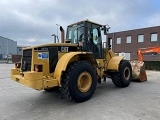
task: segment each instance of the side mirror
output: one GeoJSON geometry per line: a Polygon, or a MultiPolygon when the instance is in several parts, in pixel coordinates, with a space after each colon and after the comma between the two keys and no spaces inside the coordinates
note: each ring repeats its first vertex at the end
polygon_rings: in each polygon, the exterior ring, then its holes
{"type": "Polygon", "coordinates": [[[109,27],[109,25],[103,25],[101,29],[103,32],[104,30],[104,35],[108,35],[106,34],[110,31],[108,30],[112,27],[109,27]],[[107,26],[107,27],[106,28],[106,26],[107,26]]]}

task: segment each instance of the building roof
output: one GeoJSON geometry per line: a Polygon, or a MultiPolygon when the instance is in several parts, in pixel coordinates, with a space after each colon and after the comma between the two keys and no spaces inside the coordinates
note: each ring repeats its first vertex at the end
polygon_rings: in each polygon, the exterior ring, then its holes
{"type": "Polygon", "coordinates": [[[120,31],[118,32],[113,32],[109,34],[115,33],[128,32],[136,31],[139,30],[137,31],[148,29],[160,28],[160,26],[153,26],[151,27],[141,28],[129,30],[120,31]]]}
{"type": "Polygon", "coordinates": [[[0,36],[0,38],[6,39],[11,41],[18,42],[16,41],[15,41],[11,39],[10,39],[7,37],[0,36]]]}

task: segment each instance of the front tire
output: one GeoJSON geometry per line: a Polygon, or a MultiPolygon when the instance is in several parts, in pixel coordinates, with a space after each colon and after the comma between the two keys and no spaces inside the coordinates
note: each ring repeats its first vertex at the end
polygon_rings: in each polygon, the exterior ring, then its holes
{"type": "Polygon", "coordinates": [[[120,62],[119,68],[119,72],[113,73],[111,75],[112,81],[114,84],[114,85],[118,87],[123,87],[121,88],[125,87],[128,87],[130,84],[132,77],[132,72],[131,63],[130,65],[129,61],[123,60],[120,62]]]}
{"type": "Polygon", "coordinates": [[[94,93],[95,90],[97,85],[97,77],[96,72],[94,68],[89,62],[85,61],[77,61],[79,62],[75,62],[68,66],[67,69],[64,74],[62,78],[62,85],[61,90],[64,95],[71,100],[74,100],[76,102],[83,102],[91,98],[94,93]]]}

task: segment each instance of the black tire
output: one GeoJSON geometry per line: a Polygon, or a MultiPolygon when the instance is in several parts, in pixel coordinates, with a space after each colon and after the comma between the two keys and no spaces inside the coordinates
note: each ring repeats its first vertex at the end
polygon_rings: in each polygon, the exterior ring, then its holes
{"type": "Polygon", "coordinates": [[[46,92],[52,92],[60,90],[59,89],[59,87],[52,87],[54,88],[44,89],[46,92]]]}
{"type": "Polygon", "coordinates": [[[62,82],[61,80],[62,85],[61,90],[64,95],[70,100],[74,100],[76,102],[83,102],[90,99],[94,93],[95,90],[97,85],[97,77],[96,72],[94,68],[91,64],[86,61],[77,61],[79,62],[74,62],[67,67],[67,69],[64,73],[62,77],[62,82]],[[78,82],[82,80],[82,84],[81,82],[78,82]],[[78,84],[80,83],[81,85],[78,84]],[[83,87],[85,88],[84,90],[83,87]],[[89,83],[88,81],[89,79],[89,83]],[[82,85],[84,84],[84,86],[82,85]]]}
{"type": "Polygon", "coordinates": [[[122,87],[128,87],[131,81],[132,77],[132,72],[131,63],[130,65],[129,61],[123,60],[120,62],[119,68],[119,72],[113,73],[111,75],[112,80],[115,86],[120,87],[124,88],[122,87]]]}

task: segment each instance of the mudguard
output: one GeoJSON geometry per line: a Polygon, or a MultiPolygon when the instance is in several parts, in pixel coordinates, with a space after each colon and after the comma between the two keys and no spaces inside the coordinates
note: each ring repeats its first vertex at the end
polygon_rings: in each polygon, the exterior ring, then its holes
{"type": "Polygon", "coordinates": [[[94,62],[95,64],[96,62],[96,61],[93,56],[92,54],[89,54],[85,52],[72,52],[64,54],[60,59],[59,59],[55,69],[54,75],[54,79],[57,79],[59,83],[59,86],[61,86],[61,78],[63,71],[65,71],[67,67],[67,66],[70,62],[77,61],[79,56],[82,55],[88,56],[90,60],[94,62]]]}
{"type": "Polygon", "coordinates": [[[123,56],[116,56],[112,57],[109,61],[107,65],[107,70],[109,70],[118,71],[119,67],[119,64],[120,62],[123,58],[123,56]]]}

